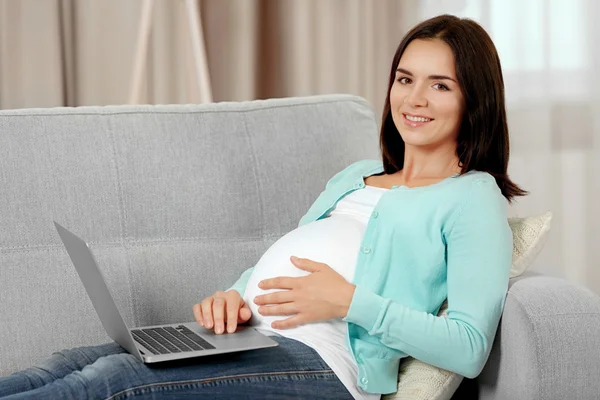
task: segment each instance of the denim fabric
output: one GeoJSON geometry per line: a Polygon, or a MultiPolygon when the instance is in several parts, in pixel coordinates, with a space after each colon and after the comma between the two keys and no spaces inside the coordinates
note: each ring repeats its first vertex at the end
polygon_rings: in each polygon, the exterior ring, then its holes
{"type": "Polygon", "coordinates": [[[313,349],[293,339],[275,336],[280,345],[276,347],[155,364],[143,364],[115,343],[66,350],[55,353],[47,360],[39,365],[6,377],[0,377],[0,397],[4,400],[31,399],[107,399],[113,400],[134,398],[141,399],[194,399],[202,397],[214,399],[288,399],[292,398],[311,399],[352,399],[351,395],[330,368],[313,349]]]}

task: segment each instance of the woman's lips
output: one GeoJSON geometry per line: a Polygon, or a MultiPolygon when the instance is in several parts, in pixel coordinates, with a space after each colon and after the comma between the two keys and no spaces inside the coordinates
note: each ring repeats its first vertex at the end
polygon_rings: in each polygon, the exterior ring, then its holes
{"type": "Polygon", "coordinates": [[[418,128],[416,127],[421,127],[433,121],[435,119],[430,119],[427,121],[414,121],[410,120],[407,118],[407,114],[403,113],[402,114],[404,124],[409,125],[407,126],[418,128]]]}

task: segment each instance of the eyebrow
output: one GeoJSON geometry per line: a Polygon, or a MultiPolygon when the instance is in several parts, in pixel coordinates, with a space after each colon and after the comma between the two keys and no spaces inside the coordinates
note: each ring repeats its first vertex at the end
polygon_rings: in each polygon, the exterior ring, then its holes
{"type": "MultiPolygon", "coordinates": [[[[456,83],[458,82],[454,79],[448,76],[442,75],[429,75],[428,78],[432,80],[450,80],[456,83]]],[[[399,72],[410,76],[414,75],[409,71],[405,69],[401,68],[397,68],[396,72],[399,72]]]]}

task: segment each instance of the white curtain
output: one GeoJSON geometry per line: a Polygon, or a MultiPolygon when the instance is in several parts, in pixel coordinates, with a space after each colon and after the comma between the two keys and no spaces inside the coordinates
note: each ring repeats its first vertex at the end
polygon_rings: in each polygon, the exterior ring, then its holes
{"type": "Polygon", "coordinates": [[[476,20],[489,32],[499,52],[505,80],[508,118],[511,137],[511,157],[509,169],[510,176],[532,194],[519,200],[511,209],[512,216],[523,216],[550,210],[554,213],[553,225],[546,247],[535,262],[533,269],[556,275],[589,287],[600,294],[600,47],[598,43],[600,39],[600,4],[594,0],[449,0],[443,1],[423,1],[420,6],[420,19],[446,12],[476,20]]]}

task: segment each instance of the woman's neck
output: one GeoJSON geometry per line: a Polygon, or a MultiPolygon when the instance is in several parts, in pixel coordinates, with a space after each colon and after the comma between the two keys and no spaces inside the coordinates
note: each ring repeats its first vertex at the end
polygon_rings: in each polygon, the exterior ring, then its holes
{"type": "Polygon", "coordinates": [[[403,169],[397,172],[398,176],[407,182],[422,180],[446,178],[462,171],[461,170],[455,148],[438,149],[431,151],[424,150],[413,146],[406,146],[403,169]]]}

